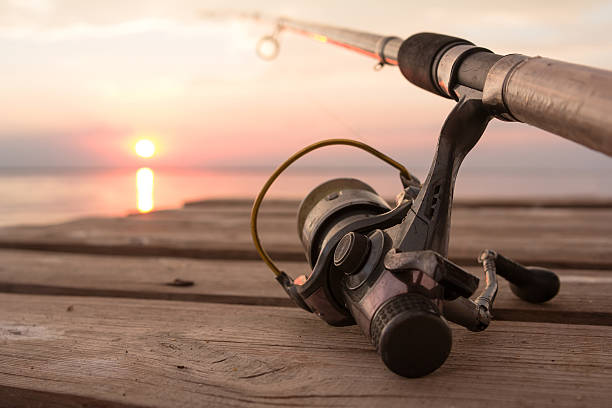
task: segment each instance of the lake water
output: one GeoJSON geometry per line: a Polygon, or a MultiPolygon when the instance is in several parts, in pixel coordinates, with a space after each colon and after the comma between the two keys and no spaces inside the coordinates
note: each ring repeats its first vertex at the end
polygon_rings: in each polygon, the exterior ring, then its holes
{"type": "MultiPolygon", "coordinates": [[[[82,216],[97,215],[117,216],[135,212],[180,207],[185,201],[209,198],[253,198],[273,169],[186,169],[169,168],[142,170],[134,169],[0,169],[0,225],[25,224],[43,224],[63,221],[82,216]]],[[[612,183],[607,171],[574,171],[546,169],[467,169],[460,172],[455,192],[455,198],[550,197],[599,197],[612,198],[612,183]]],[[[328,179],[336,177],[355,177],[367,182],[385,197],[394,197],[401,187],[395,171],[382,167],[366,169],[315,169],[299,168],[291,169],[279,178],[278,184],[269,191],[269,197],[301,199],[315,186],[328,179]]],[[[423,169],[410,169],[423,180],[427,171],[423,169]]]]}

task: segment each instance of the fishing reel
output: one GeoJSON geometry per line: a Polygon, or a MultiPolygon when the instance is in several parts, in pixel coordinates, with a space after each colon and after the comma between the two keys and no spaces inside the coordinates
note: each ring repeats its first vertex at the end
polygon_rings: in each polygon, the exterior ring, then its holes
{"type": "Polygon", "coordinates": [[[331,325],[340,326],[358,324],[380,354],[387,367],[396,373],[408,377],[419,377],[434,371],[445,361],[451,351],[452,335],[447,319],[472,331],[481,331],[487,328],[492,318],[492,309],[497,291],[497,274],[506,278],[511,282],[512,291],[522,299],[536,303],[548,300],[555,296],[559,288],[559,280],[555,274],[547,270],[524,267],[501,255],[489,250],[482,251],[479,260],[483,265],[486,284],[476,300],[469,300],[479,287],[479,279],[448,260],[445,256],[431,249],[404,251],[398,250],[398,227],[404,218],[408,217],[420,188],[411,185],[400,195],[392,209],[369,185],[354,179],[335,179],[318,186],[303,200],[298,213],[298,231],[312,272],[308,277],[301,276],[285,287],[303,308],[314,313],[331,325]]]}
{"type": "Polygon", "coordinates": [[[314,144],[296,153],[274,172],[255,201],[251,221],[251,231],[257,250],[277,276],[277,280],[297,305],[307,311],[314,313],[330,325],[339,326],[358,324],[390,370],[405,377],[419,377],[431,373],[443,364],[452,349],[452,334],[448,320],[473,331],[486,330],[492,318],[494,301],[498,290],[497,275],[510,281],[513,293],[525,301],[539,303],[552,299],[558,292],[560,285],[557,275],[545,269],[525,267],[493,251],[484,250],[478,258],[484,269],[485,284],[479,295],[471,300],[481,281],[447,258],[453,190],[460,164],[479,139],[491,117],[478,96],[472,97],[466,92],[449,115],[441,131],[436,154],[424,185],[397,162],[363,143],[342,139],[333,139],[314,144]],[[402,189],[392,207],[368,185],[356,179],[334,179],[320,185],[307,195],[300,205],[297,218],[298,232],[312,273],[294,279],[276,267],[261,245],[257,232],[257,214],[265,193],[276,178],[295,160],[314,149],[333,144],[346,144],[366,150],[400,170],[402,189]]]}

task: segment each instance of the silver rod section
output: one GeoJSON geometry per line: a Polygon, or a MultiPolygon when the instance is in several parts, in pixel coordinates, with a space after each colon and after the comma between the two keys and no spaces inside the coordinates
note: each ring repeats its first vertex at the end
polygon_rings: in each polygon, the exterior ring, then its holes
{"type": "Polygon", "coordinates": [[[527,59],[510,72],[506,79],[502,94],[508,113],[517,120],[548,131],[606,154],[612,157],[612,72],[540,57],[527,59]]]}
{"type": "Polygon", "coordinates": [[[522,55],[512,54],[499,59],[487,73],[483,91],[483,102],[502,118],[527,123],[608,155],[612,157],[612,72],[580,65],[539,57],[530,58],[522,55]]]}
{"type": "Polygon", "coordinates": [[[385,64],[397,65],[398,53],[403,40],[399,38],[390,36],[386,36],[325,25],[304,22],[286,18],[278,18],[277,23],[278,27],[282,29],[288,29],[310,37],[321,42],[334,44],[379,60],[384,59],[385,64]]]}

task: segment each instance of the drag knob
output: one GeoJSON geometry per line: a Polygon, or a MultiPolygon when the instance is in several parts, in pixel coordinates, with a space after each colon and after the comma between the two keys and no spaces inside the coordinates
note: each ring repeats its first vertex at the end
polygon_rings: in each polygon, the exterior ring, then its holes
{"type": "Polygon", "coordinates": [[[351,275],[357,272],[365,262],[368,256],[370,248],[370,241],[365,235],[353,232],[349,232],[342,238],[336,247],[334,254],[334,265],[346,275],[351,275]]]}

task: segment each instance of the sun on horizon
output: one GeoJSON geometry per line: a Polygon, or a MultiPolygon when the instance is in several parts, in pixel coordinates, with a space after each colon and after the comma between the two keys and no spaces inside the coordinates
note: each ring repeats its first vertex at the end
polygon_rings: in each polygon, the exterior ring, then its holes
{"type": "Polygon", "coordinates": [[[155,144],[151,140],[145,139],[141,139],[135,144],[134,149],[137,155],[143,158],[150,158],[154,155],[155,151],[155,144]]]}

